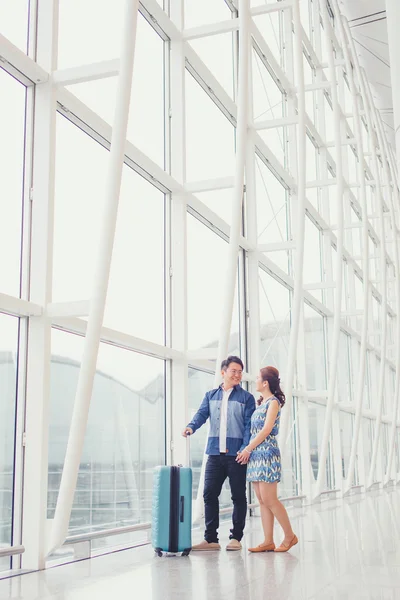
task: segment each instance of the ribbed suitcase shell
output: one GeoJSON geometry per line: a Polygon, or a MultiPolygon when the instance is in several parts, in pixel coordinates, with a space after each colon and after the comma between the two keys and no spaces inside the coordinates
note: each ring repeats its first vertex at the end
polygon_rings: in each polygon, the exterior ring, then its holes
{"type": "Polygon", "coordinates": [[[191,535],[192,523],[192,469],[187,467],[179,467],[161,466],[154,469],[152,516],[152,544],[156,552],[160,555],[164,552],[188,555],[192,545],[191,535]]]}

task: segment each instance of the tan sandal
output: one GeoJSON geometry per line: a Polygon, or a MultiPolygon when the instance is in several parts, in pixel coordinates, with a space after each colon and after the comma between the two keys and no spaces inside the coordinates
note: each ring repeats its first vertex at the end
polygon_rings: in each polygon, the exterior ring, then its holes
{"type": "Polygon", "coordinates": [[[275,549],[275,544],[273,543],[269,543],[271,544],[261,544],[256,547],[250,548],[248,548],[249,552],[257,553],[260,552],[273,552],[275,549]]]}
{"type": "Polygon", "coordinates": [[[279,547],[274,550],[274,552],[286,552],[292,548],[292,547],[298,543],[298,539],[296,535],[294,535],[288,546],[282,543],[279,547]]]}

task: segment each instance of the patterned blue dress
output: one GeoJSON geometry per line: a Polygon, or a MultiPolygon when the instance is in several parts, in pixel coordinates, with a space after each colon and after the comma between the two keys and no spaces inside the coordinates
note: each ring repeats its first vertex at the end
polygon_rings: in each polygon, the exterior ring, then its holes
{"type": "MultiPolygon", "coordinates": [[[[280,451],[277,442],[276,437],[279,431],[279,427],[281,408],[279,403],[279,410],[272,430],[265,440],[252,451],[248,464],[247,471],[247,481],[254,482],[260,481],[270,483],[280,482],[281,476],[281,460],[280,451]]],[[[250,441],[252,441],[264,426],[268,409],[272,402],[278,401],[275,397],[271,397],[267,401],[256,408],[251,418],[251,436],[250,441]]]]}

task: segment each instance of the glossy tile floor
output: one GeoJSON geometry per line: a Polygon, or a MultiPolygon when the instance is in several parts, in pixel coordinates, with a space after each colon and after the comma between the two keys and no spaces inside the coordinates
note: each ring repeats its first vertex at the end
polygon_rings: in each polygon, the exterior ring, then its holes
{"type": "MultiPolygon", "coordinates": [[[[263,599],[334,600],[366,599],[373,600],[400,600],[400,490],[394,489],[361,495],[342,501],[325,501],[321,505],[289,510],[300,543],[290,553],[250,555],[244,548],[241,552],[192,553],[188,558],[157,558],[149,545],[35,573],[0,581],[0,599],[35,600],[120,600],[124,599],[157,600],[255,600],[263,599]]],[[[262,541],[259,518],[251,517],[246,528],[245,547],[262,541]]],[[[227,541],[229,525],[225,523],[220,530],[221,543],[227,541]]],[[[276,527],[276,543],[281,541],[281,531],[276,527]]],[[[196,532],[195,542],[201,538],[200,532],[196,532]]]]}

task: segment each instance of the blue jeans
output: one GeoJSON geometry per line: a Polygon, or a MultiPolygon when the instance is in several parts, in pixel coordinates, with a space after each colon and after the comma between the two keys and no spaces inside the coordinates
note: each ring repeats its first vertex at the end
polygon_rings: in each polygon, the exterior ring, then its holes
{"type": "Polygon", "coordinates": [[[246,516],[247,509],[246,486],[246,479],[247,465],[241,465],[237,463],[234,456],[229,456],[225,454],[218,455],[210,455],[207,461],[205,475],[204,491],[203,495],[205,506],[205,522],[206,528],[204,537],[207,542],[218,542],[218,536],[217,532],[219,525],[219,497],[223,484],[228,476],[231,492],[231,497],[233,504],[233,516],[232,514],[233,527],[231,530],[230,539],[234,538],[239,541],[242,539],[246,516]]]}

